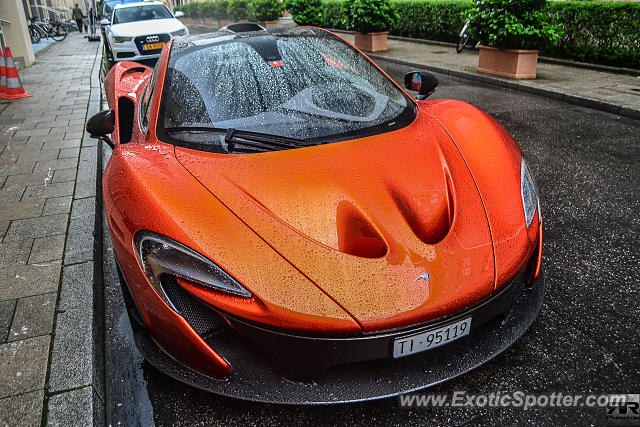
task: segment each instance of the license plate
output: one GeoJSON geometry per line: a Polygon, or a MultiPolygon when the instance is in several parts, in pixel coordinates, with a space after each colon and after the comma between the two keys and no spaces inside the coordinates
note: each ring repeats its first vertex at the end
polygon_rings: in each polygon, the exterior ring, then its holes
{"type": "Polygon", "coordinates": [[[159,43],[155,43],[145,44],[143,45],[143,49],[144,51],[151,50],[159,49],[163,48],[166,43],[164,42],[157,42],[159,43]]]}
{"type": "Polygon", "coordinates": [[[442,327],[424,332],[414,335],[394,339],[393,357],[398,358],[428,350],[438,347],[456,340],[469,334],[472,318],[469,317],[457,322],[446,325],[442,327]]]}

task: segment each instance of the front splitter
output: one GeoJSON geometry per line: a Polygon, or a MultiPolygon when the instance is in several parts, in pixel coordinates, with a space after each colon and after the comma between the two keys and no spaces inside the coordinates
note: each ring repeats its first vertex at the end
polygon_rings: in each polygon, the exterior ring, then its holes
{"type": "MultiPolygon", "coordinates": [[[[443,382],[468,372],[500,354],[521,337],[532,324],[541,308],[544,294],[544,277],[542,273],[531,290],[521,286],[515,296],[512,308],[504,319],[490,324],[474,332],[469,336],[439,348],[399,359],[372,361],[334,367],[325,372],[313,382],[295,382],[279,376],[265,362],[263,357],[253,348],[244,348],[231,362],[234,369],[226,380],[217,380],[206,376],[181,364],[163,352],[144,328],[134,331],[136,344],[147,360],[157,369],[178,380],[203,390],[230,397],[258,402],[305,405],[333,404],[364,401],[385,398],[420,390],[443,382]]],[[[247,344],[242,339],[235,342],[227,342],[228,348],[215,348],[222,354],[247,344]]]]}

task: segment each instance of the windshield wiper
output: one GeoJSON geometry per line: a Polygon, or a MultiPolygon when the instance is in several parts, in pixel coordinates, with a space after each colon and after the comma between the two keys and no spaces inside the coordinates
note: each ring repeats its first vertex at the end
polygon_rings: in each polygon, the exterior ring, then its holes
{"type": "Polygon", "coordinates": [[[269,134],[240,130],[232,128],[204,127],[200,126],[187,126],[183,127],[171,127],[163,129],[168,132],[212,132],[225,134],[224,141],[227,145],[229,153],[233,150],[236,145],[242,145],[250,147],[268,150],[269,149],[282,150],[294,148],[306,147],[307,146],[303,140],[294,138],[278,136],[269,134]]]}

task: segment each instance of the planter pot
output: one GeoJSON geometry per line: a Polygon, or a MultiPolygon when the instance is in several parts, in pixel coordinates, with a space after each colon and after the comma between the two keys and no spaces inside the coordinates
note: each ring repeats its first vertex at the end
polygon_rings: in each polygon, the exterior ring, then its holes
{"type": "Polygon", "coordinates": [[[207,18],[204,18],[204,24],[208,26],[212,26],[213,24],[213,18],[209,17],[205,17],[207,18]]]}
{"type": "Polygon", "coordinates": [[[218,19],[219,28],[222,28],[229,24],[229,20],[227,19],[218,19]]]}
{"type": "Polygon", "coordinates": [[[388,32],[383,32],[361,33],[357,32],[354,34],[355,38],[355,44],[359,49],[364,50],[370,52],[388,51],[387,38],[388,32]]]}
{"type": "Polygon", "coordinates": [[[478,50],[480,50],[477,71],[483,73],[516,79],[536,79],[536,69],[538,54],[538,50],[505,49],[505,50],[481,45],[478,50]]]}
{"type": "Polygon", "coordinates": [[[264,27],[276,27],[277,21],[259,21],[259,25],[263,26],[264,27]]]}
{"type": "Polygon", "coordinates": [[[193,22],[192,18],[188,17],[184,17],[180,18],[180,21],[184,23],[183,24],[187,25],[191,25],[193,22]]]}

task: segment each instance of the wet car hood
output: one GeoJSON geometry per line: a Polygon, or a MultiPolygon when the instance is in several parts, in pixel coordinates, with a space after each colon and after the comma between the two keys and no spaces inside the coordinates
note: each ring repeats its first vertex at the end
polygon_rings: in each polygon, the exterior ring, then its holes
{"type": "MultiPolygon", "coordinates": [[[[361,139],[291,150],[252,154],[217,154],[176,147],[175,152],[178,161],[215,196],[276,251],[336,302],[360,324],[364,331],[384,330],[427,321],[458,311],[490,295],[494,285],[494,259],[487,218],[472,177],[461,155],[446,131],[432,118],[422,114],[411,125],[396,131],[361,139]]],[[[244,283],[250,290],[252,283],[244,283]]]]}

